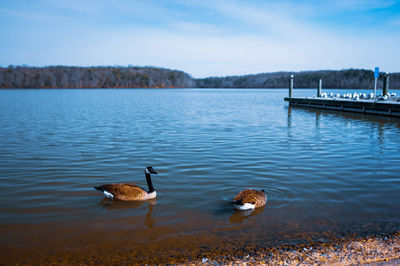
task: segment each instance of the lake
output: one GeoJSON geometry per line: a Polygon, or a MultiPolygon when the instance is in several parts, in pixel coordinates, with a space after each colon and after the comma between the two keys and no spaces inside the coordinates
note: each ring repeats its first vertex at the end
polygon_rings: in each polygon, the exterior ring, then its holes
{"type": "MultiPolygon", "coordinates": [[[[161,263],[173,260],[182,261],[200,258],[210,253],[249,252],[260,247],[318,241],[323,242],[335,238],[393,232],[400,229],[400,118],[290,107],[283,99],[288,93],[287,89],[44,89],[24,90],[0,90],[0,182],[2,199],[0,203],[0,262],[38,264],[61,263],[161,263]],[[158,199],[145,202],[114,202],[104,199],[104,195],[93,189],[95,185],[119,182],[132,182],[147,188],[144,173],[145,167],[151,165],[159,174],[152,176],[158,199]],[[236,212],[228,202],[243,188],[258,188],[267,191],[268,205],[253,212],[236,212]]],[[[294,96],[312,96],[316,90],[294,90],[294,96]]]]}

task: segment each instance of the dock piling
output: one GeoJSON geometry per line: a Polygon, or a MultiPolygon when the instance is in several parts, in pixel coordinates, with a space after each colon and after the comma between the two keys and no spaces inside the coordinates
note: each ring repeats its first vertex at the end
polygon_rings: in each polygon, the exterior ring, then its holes
{"type": "Polygon", "coordinates": [[[384,97],[386,95],[388,95],[389,83],[389,73],[387,72],[384,77],[383,84],[383,93],[384,97]]]}
{"type": "Polygon", "coordinates": [[[317,97],[321,97],[322,83],[322,79],[319,79],[319,82],[317,92],[317,97]]]}
{"type": "Polygon", "coordinates": [[[293,81],[294,77],[295,76],[291,75],[289,81],[289,98],[291,98],[293,93],[293,81]]]}

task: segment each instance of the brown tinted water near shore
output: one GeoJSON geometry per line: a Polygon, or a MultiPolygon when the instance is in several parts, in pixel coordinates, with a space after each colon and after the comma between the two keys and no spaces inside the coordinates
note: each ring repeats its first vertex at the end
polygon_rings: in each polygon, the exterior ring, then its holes
{"type": "MultiPolygon", "coordinates": [[[[171,220],[171,225],[156,226],[156,220],[151,217],[153,204],[148,204],[148,213],[140,219],[134,218],[114,219],[113,224],[114,228],[106,228],[107,221],[100,219],[84,224],[73,224],[54,222],[31,224],[11,225],[0,228],[0,233],[4,236],[10,232],[14,232],[7,242],[1,241],[0,264],[29,264],[33,265],[66,264],[132,264],[201,263],[205,262],[212,263],[299,263],[364,263],[399,258],[400,233],[395,231],[399,226],[391,223],[371,224],[366,223],[355,228],[326,221],[315,221],[305,225],[301,222],[291,221],[283,225],[281,230],[272,224],[270,228],[263,226],[257,218],[265,209],[259,209],[247,216],[235,210],[229,219],[233,226],[227,227],[225,222],[197,212],[187,211],[171,220]],[[372,253],[373,246],[380,249],[380,253],[372,253]],[[142,228],[136,228],[133,224],[143,223],[142,228]],[[367,244],[369,249],[362,250],[367,244]],[[133,228],[128,228],[131,222],[133,228]],[[383,234],[379,232],[392,232],[383,234]]],[[[130,208],[132,204],[122,204],[122,208],[130,208]]]]}
{"type": "MultiPolygon", "coordinates": [[[[115,239],[116,234],[112,236],[85,233],[74,239],[70,238],[54,239],[54,236],[47,236],[46,245],[40,244],[38,240],[24,239],[31,244],[19,246],[1,245],[2,253],[0,263],[7,265],[25,264],[34,265],[66,264],[70,265],[101,264],[107,265],[136,264],[198,264],[202,263],[233,264],[241,263],[260,264],[283,264],[337,263],[342,265],[392,261],[400,258],[400,233],[381,235],[371,235],[367,237],[352,236],[339,238],[333,237],[328,237],[329,233],[322,233],[321,235],[304,233],[293,236],[284,235],[290,241],[284,241],[271,243],[265,233],[257,237],[240,234],[233,238],[218,237],[213,231],[206,235],[202,234],[176,237],[155,241],[144,241],[140,243],[130,239],[120,240],[115,239]],[[261,238],[265,236],[265,242],[261,238]],[[37,245],[32,245],[35,241],[37,245]]],[[[119,232],[120,235],[126,232],[119,232]]]]}

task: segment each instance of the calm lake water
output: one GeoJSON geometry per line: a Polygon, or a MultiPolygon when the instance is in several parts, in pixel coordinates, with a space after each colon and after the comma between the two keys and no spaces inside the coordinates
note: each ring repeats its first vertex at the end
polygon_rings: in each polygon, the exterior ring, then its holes
{"type": "MultiPolygon", "coordinates": [[[[0,230],[1,262],[8,263],[97,263],[118,261],[137,262],[159,262],[172,257],[198,258],[213,250],[249,250],[268,245],[293,244],[308,240],[327,241],[332,237],[390,232],[400,230],[400,119],[368,115],[288,107],[283,98],[289,93],[285,89],[127,89],[89,90],[0,90],[0,230]],[[147,188],[143,170],[150,164],[160,173],[152,178],[158,195],[156,201],[136,203],[107,201],[93,186],[113,182],[132,182],[147,188]],[[243,188],[258,188],[267,190],[268,204],[252,213],[236,212],[228,202],[243,188]]],[[[316,90],[295,90],[294,96],[312,96],[316,90]]]]}

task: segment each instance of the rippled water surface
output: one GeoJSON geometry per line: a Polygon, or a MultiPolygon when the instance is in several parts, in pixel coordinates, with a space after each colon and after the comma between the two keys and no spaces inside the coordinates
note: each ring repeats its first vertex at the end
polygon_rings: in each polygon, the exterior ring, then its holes
{"type": "MultiPolygon", "coordinates": [[[[1,256],[4,261],[19,262],[35,257],[39,251],[44,260],[59,251],[69,261],[66,254],[82,249],[96,259],[97,250],[115,252],[145,245],[149,257],[172,255],[173,251],[190,256],[185,249],[199,250],[216,248],[220,242],[227,248],[240,246],[251,247],[299,240],[301,234],[319,238],[329,235],[366,234],[372,230],[398,230],[400,222],[400,120],[395,118],[290,107],[283,100],[288,90],[216,89],[138,89],[114,90],[0,90],[0,171],[1,199],[0,203],[1,247],[8,252],[8,258],[1,256]],[[114,182],[132,182],[145,187],[144,167],[150,164],[160,173],[152,179],[157,192],[157,200],[149,202],[111,202],[103,199],[103,195],[92,188],[96,185],[114,182]],[[267,206],[252,213],[241,213],[233,210],[229,202],[242,188],[261,188],[267,190],[268,200],[267,206]]],[[[315,94],[314,90],[295,90],[296,97],[315,94]]],[[[95,259],[87,263],[97,263],[95,259]]]]}

